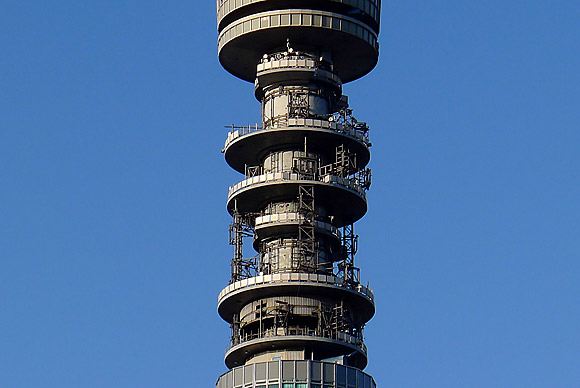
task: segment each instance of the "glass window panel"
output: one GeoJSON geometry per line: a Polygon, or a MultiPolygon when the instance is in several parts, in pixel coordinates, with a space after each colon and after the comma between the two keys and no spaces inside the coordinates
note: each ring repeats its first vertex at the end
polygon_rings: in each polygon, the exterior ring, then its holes
{"type": "Polygon", "coordinates": [[[300,25],[301,23],[301,15],[299,14],[293,14],[291,15],[292,19],[292,25],[300,25]]]}
{"type": "Polygon", "coordinates": [[[294,361],[282,361],[282,380],[287,381],[293,381],[294,379],[294,361]]]}
{"type": "Polygon", "coordinates": [[[279,15],[273,15],[271,16],[270,17],[270,25],[273,26],[278,26],[279,24],[279,15]]]}
{"type": "Polygon", "coordinates": [[[239,369],[234,369],[234,386],[240,386],[242,385],[243,369],[241,368],[237,368],[239,369]]]}
{"type": "Polygon", "coordinates": [[[338,384],[345,385],[346,383],[346,367],[341,365],[337,365],[336,375],[337,374],[336,380],[338,384]]]}
{"type": "Polygon", "coordinates": [[[283,383],[282,386],[282,388],[294,388],[294,384],[292,383],[283,383]]]}
{"type": "Polygon", "coordinates": [[[313,15],[312,18],[312,25],[319,26],[323,25],[322,24],[322,17],[319,15],[313,15]]]}
{"type": "Polygon", "coordinates": [[[270,384],[269,383],[268,388],[279,388],[279,385],[277,384],[270,384]]]}
{"type": "Polygon", "coordinates": [[[244,32],[248,32],[250,31],[250,27],[251,27],[250,21],[245,21],[243,24],[243,30],[244,32]]]}
{"type": "Polygon", "coordinates": [[[355,386],[356,384],[356,369],[350,368],[348,368],[347,373],[347,383],[350,385],[355,386]]]}
{"type": "Polygon", "coordinates": [[[361,371],[357,371],[356,376],[357,374],[357,384],[359,388],[363,388],[364,386],[364,375],[361,371]]]}
{"type": "Polygon", "coordinates": [[[322,21],[323,26],[326,27],[330,27],[331,23],[331,18],[327,16],[323,16],[322,21]]]}
{"type": "Polygon", "coordinates": [[[244,383],[247,384],[251,384],[253,380],[253,369],[254,365],[248,365],[244,367],[244,383]]]}
{"type": "Polygon", "coordinates": [[[322,377],[321,370],[321,366],[322,364],[316,362],[312,362],[311,365],[311,379],[315,381],[321,381],[321,375],[322,377]]]}
{"type": "Polygon", "coordinates": [[[266,363],[259,363],[255,365],[255,370],[256,380],[258,381],[262,381],[266,379],[266,363]]]}
{"type": "Polygon", "coordinates": [[[251,21],[251,26],[252,30],[256,30],[259,29],[260,25],[260,21],[259,18],[256,18],[251,21]]]}
{"type": "Polygon", "coordinates": [[[290,15],[288,14],[282,14],[281,17],[281,25],[290,25],[290,15]]]}
{"type": "Polygon", "coordinates": [[[271,380],[275,380],[279,378],[279,361],[268,362],[268,379],[271,380]]]}
{"type": "Polygon", "coordinates": [[[307,369],[308,361],[297,361],[296,364],[296,380],[299,381],[306,381],[307,379],[307,369]]]}
{"type": "Polygon", "coordinates": [[[327,382],[334,382],[334,364],[323,364],[324,366],[324,381],[327,382]]]}
{"type": "Polygon", "coordinates": [[[308,14],[304,14],[303,17],[303,25],[310,26],[312,23],[312,15],[308,14]]]}
{"type": "Polygon", "coordinates": [[[334,29],[338,29],[336,30],[340,29],[340,20],[337,18],[332,18],[332,28],[334,29]]]}
{"type": "Polygon", "coordinates": [[[295,386],[297,388],[307,388],[307,384],[305,383],[296,383],[295,386]]]}

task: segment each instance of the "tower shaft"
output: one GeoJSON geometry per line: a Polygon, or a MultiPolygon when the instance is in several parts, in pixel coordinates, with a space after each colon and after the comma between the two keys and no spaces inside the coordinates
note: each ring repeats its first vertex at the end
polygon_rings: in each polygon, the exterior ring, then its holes
{"type": "Polygon", "coordinates": [[[234,219],[230,229],[230,242],[234,248],[230,283],[218,295],[218,313],[231,327],[231,342],[224,358],[229,371],[218,379],[217,388],[367,388],[376,387],[373,378],[362,371],[367,364],[367,350],[363,337],[364,326],[375,313],[374,298],[370,289],[361,285],[359,271],[354,262],[357,242],[353,224],[367,212],[366,192],[370,186],[368,126],[354,118],[341,84],[359,78],[372,70],[378,59],[379,0],[218,0],[219,59],[224,68],[235,76],[255,83],[255,97],[261,102],[262,123],[253,127],[232,127],[224,147],[225,160],[232,168],[244,175],[243,179],[229,188],[226,207],[234,219]],[[245,239],[256,253],[246,257],[243,247],[245,239]]]}

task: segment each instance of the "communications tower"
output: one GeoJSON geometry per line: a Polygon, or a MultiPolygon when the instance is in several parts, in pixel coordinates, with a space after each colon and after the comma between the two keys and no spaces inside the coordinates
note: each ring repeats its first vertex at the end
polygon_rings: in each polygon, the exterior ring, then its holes
{"type": "Polygon", "coordinates": [[[219,61],[228,72],[255,85],[255,96],[261,104],[262,124],[253,126],[230,128],[223,151],[227,163],[245,177],[230,187],[227,198],[227,209],[234,219],[230,227],[230,243],[234,249],[229,284],[218,295],[218,313],[231,327],[230,345],[225,355],[225,364],[230,370],[218,378],[216,388],[376,388],[373,378],[362,371],[367,364],[367,349],[363,339],[363,328],[375,313],[374,297],[370,289],[361,284],[359,271],[354,261],[358,241],[352,225],[367,212],[366,192],[371,182],[368,125],[354,118],[346,96],[342,94],[342,84],[358,79],[371,71],[377,63],[380,0],[217,0],[217,9],[219,61]],[[244,251],[244,243],[251,245],[244,251]]]}

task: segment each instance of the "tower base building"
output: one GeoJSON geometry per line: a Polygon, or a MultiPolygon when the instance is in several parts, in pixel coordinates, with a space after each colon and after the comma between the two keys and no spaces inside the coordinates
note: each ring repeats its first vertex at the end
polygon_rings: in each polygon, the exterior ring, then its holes
{"type": "Polygon", "coordinates": [[[225,363],[229,370],[218,379],[216,388],[375,388],[374,379],[363,371],[367,364],[367,351],[363,335],[364,325],[374,316],[375,306],[372,291],[361,284],[359,271],[354,262],[358,240],[353,224],[367,212],[366,192],[371,184],[369,128],[354,117],[342,89],[343,83],[358,79],[372,70],[377,62],[380,0],[217,0],[219,61],[228,72],[255,85],[255,96],[261,104],[262,125],[230,128],[223,150],[226,162],[244,177],[228,189],[227,208],[233,219],[229,232],[233,253],[230,282],[218,295],[218,313],[231,327],[230,345],[225,355],[225,363]]]}

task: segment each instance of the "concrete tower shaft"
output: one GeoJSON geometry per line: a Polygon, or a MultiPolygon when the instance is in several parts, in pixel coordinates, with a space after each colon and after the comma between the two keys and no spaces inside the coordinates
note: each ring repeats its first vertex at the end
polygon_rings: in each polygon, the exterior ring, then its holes
{"type": "Polygon", "coordinates": [[[360,284],[359,269],[353,264],[358,240],[352,225],[367,212],[366,192],[370,186],[368,126],[354,118],[342,90],[342,83],[354,80],[368,73],[375,66],[378,56],[379,0],[218,0],[219,59],[225,69],[237,77],[254,82],[255,96],[261,104],[262,123],[253,127],[232,127],[223,150],[227,163],[245,177],[229,188],[226,207],[234,219],[230,229],[230,243],[234,248],[230,283],[218,296],[218,313],[231,327],[230,345],[224,361],[230,370],[219,378],[217,388],[323,388],[368,388],[376,386],[373,379],[361,370],[367,365],[367,350],[363,338],[363,327],[374,315],[374,298],[370,290],[360,284]],[[247,257],[244,242],[249,239],[255,254],[247,257]]]}

